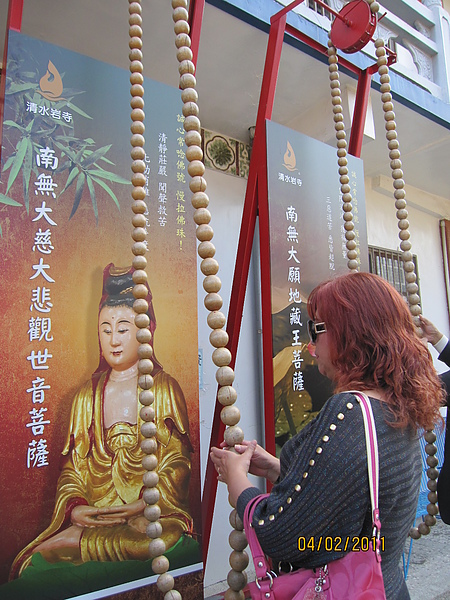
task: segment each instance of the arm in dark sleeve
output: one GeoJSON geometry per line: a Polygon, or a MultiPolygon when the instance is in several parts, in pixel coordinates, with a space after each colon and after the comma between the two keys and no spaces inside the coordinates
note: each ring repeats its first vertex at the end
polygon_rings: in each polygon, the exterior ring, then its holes
{"type": "MultiPolygon", "coordinates": [[[[306,436],[303,431],[289,441],[281,459],[287,462],[286,475],[274,487],[269,497],[261,502],[256,508],[253,523],[260,543],[265,553],[276,561],[287,561],[309,567],[316,566],[342,556],[342,549],[334,556],[323,547],[325,536],[340,536],[344,539],[360,535],[370,502],[367,480],[367,464],[363,421],[361,411],[353,395],[348,393],[335,395],[329,400],[317,418],[308,427],[306,436]],[[300,552],[299,547],[299,537],[307,542],[314,538],[315,548],[311,545],[300,552]],[[316,551],[320,539],[324,550],[316,551]]],[[[256,494],[251,488],[242,493],[238,501],[238,511],[256,494]]]]}
{"type": "Polygon", "coordinates": [[[449,341],[438,357],[438,359],[443,362],[448,366],[450,367],[450,343],[449,341]]]}

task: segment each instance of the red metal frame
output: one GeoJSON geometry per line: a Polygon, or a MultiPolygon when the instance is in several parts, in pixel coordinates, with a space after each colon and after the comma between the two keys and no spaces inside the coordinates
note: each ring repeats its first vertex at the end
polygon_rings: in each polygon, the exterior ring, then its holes
{"type": "Polygon", "coordinates": [[[7,25],[5,37],[5,42],[3,56],[2,69],[0,83],[0,160],[1,158],[1,150],[2,132],[5,96],[6,78],[6,72],[7,54],[9,30],[12,30],[20,32],[21,28],[23,9],[23,0],[9,0],[8,10],[7,25]]]}
{"type": "MultiPolygon", "coordinates": [[[[287,23],[287,13],[304,0],[296,0],[272,16],[251,158],[233,281],[227,323],[229,339],[228,347],[232,355],[230,366],[234,368],[237,351],[257,214],[259,218],[263,350],[265,444],[268,451],[275,453],[272,330],[269,219],[268,211],[267,156],[265,122],[271,118],[284,36],[285,32],[319,52],[327,56],[327,48],[302,33],[287,23]]],[[[378,70],[376,64],[363,70],[340,56],[339,61],[342,66],[358,76],[358,83],[355,108],[349,144],[349,153],[360,158],[364,126],[372,75],[378,70]]],[[[204,564],[207,559],[217,487],[217,477],[212,462],[208,459],[202,501],[203,529],[202,539],[204,564]]],[[[216,403],[210,441],[211,446],[217,446],[223,438],[225,427],[220,419],[221,406],[216,397],[216,403]]],[[[395,62],[395,54],[388,49],[388,64],[395,62]]],[[[192,46],[198,50],[198,40],[192,40],[192,46]]],[[[203,4],[205,0],[194,0],[203,4]]],[[[200,36],[200,27],[196,31],[200,36]]]]}

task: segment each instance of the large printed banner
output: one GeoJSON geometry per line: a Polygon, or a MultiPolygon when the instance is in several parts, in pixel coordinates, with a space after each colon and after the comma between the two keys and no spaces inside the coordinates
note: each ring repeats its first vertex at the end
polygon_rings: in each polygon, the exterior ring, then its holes
{"type": "MultiPolygon", "coordinates": [[[[0,303],[4,336],[0,349],[2,434],[0,440],[1,598],[76,598],[91,591],[90,599],[121,593],[120,598],[157,598],[155,580],[148,555],[147,520],[144,515],[141,416],[137,373],[138,349],[133,308],[130,113],[129,72],[10,31],[7,63],[0,191],[0,303]]],[[[195,227],[191,216],[186,171],[183,120],[179,91],[146,79],[145,84],[146,119],[145,146],[148,248],[148,314],[153,340],[153,385],[162,534],[178,587],[202,596],[198,406],[197,317],[195,227]]]]}
{"type": "MultiPolygon", "coordinates": [[[[347,271],[346,244],[336,150],[330,146],[267,120],[268,177],[271,265],[274,387],[275,411],[275,438],[278,449],[317,414],[331,393],[330,382],[319,373],[314,360],[306,349],[308,343],[306,302],[309,294],[316,285],[324,280],[347,271]]],[[[348,155],[348,165],[359,266],[362,271],[368,271],[368,258],[364,192],[363,162],[359,159],[348,155]]]]}

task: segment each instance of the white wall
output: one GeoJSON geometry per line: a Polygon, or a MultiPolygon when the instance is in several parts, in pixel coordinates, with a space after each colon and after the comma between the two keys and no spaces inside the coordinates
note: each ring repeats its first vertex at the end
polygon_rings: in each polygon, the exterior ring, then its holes
{"type": "MultiPolygon", "coordinates": [[[[440,219],[450,217],[450,202],[444,199],[431,196],[420,190],[406,188],[411,236],[412,252],[417,255],[419,283],[422,301],[422,313],[429,319],[445,334],[449,337],[449,316],[446,297],[443,261],[440,236],[440,219]]],[[[381,181],[377,178],[376,182],[370,180],[365,182],[368,237],[368,244],[394,250],[399,250],[398,228],[392,188],[392,184],[389,180],[381,181]]],[[[436,369],[440,372],[448,369],[443,364],[435,360],[436,369]]],[[[438,354],[430,347],[434,360],[438,354]]]]}

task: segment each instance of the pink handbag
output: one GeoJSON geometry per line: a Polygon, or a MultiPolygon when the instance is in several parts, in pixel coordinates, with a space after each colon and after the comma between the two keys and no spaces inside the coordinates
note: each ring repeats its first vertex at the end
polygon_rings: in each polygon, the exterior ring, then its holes
{"type": "Polygon", "coordinates": [[[270,494],[263,494],[250,501],[245,509],[244,526],[254,563],[256,574],[256,580],[248,585],[252,600],[386,600],[381,569],[380,534],[381,523],[379,518],[378,501],[378,486],[379,480],[377,435],[370,400],[364,393],[353,392],[357,398],[362,410],[365,430],[370,493],[373,519],[373,538],[374,550],[350,552],[342,558],[316,569],[298,569],[289,573],[276,575],[270,568],[267,559],[262,550],[253,527],[251,525],[253,514],[258,503],[270,494]]]}

